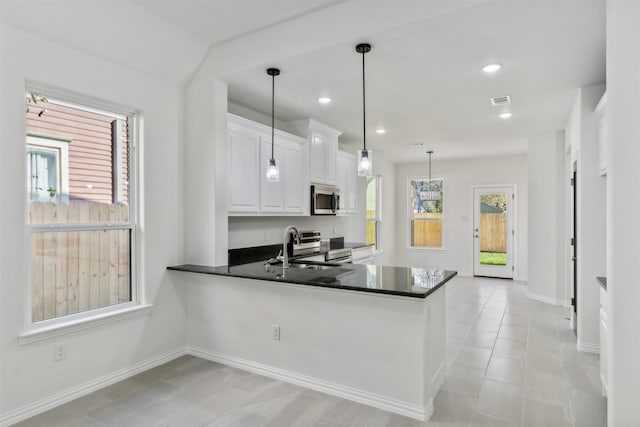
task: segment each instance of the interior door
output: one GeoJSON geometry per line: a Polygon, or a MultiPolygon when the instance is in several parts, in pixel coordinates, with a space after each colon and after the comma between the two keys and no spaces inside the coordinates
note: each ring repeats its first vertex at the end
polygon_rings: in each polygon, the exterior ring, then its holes
{"type": "Polygon", "coordinates": [[[513,216],[514,196],[514,186],[501,186],[499,187],[474,187],[474,227],[473,231],[474,251],[474,276],[480,276],[506,278],[513,278],[514,272],[513,256],[514,228],[513,216]]]}

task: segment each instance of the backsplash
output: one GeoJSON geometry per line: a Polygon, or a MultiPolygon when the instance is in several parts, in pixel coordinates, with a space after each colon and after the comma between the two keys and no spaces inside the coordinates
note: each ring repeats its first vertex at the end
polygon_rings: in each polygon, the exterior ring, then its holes
{"type": "Polygon", "coordinates": [[[362,220],[357,216],[322,216],[300,217],[229,217],[228,223],[229,231],[229,248],[234,249],[252,246],[258,246],[282,243],[284,230],[287,226],[292,225],[302,231],[320,231],[325,239],[341,236],[347,241],[356,242],[365,242],[365,232],[362,220]]]}

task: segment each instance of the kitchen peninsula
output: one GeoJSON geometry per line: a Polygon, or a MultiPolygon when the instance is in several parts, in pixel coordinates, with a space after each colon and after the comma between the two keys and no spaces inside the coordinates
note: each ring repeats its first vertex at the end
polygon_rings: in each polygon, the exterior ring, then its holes
{"type": "Polygon", "coordinates": [[[196,273],[189,275],[189,311],[191,315],[191,354],[421,420],[428,420],[433,410],[433,400],[445,377],[445,299],[444,284],[455,276],[457,272],[416,268],[345,264],[334,265],[307,263],[282,270],[282,264],[267,264],[263,261],[239,265],[214,267],[193,265],[172,266],[169,270],[196,273]]]}

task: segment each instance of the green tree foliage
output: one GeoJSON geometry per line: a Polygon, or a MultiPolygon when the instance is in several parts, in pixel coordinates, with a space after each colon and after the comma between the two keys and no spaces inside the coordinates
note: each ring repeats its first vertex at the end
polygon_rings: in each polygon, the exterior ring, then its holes
{"type": "Polygon", "coordinates": [[[494,207],[503,211],[503,212],[507,210],[507,205],[506,194],[495,194],[481,195],[480,199],[481,203],[494,207]]]}

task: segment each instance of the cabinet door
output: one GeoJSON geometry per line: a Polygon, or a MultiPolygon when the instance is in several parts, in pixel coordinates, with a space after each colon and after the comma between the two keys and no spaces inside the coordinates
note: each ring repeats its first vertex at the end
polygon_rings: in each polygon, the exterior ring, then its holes
{"type": "Polygon", "coordinates": [[[325,136],[324,142],[325,148],[324,152],[325,154],[325,183],[329,185],[337,185],[338,179],[337,175],[338,165],[338,140],[337,136],[325,136]]]}
{"type": "Polygon", "coordinates": [[[287,178],[286,172],[288,167],[285,157],[284,158],[285,151],[281,145],[276,144],[274,148],[274,157],[279,161],[280,177],[279,182],[267,182],[266,177],[267,167],[267,163],[271,156],[271,137],[264,136],[260,138],[261,142],[260,175],[260,192],[261,190],[260,204],[261,212],[271,212],[275,213],[284,211],[284,189],[287,178]]]}
{"type": "Polygon", "coordinates": [[[250,213],[257,213],[259,210],[259,174],[261,169],[259,163],[259,135],[251,132],[230,127],[228,137],[229,144],[228,148],[229,164],[229,204],[228,208],[229,212],[250,213]]]}
{"type": "Polygon", "coordinates": [[[354,157],[348,157],[346,164],[347,188],[348,188],[346,204],[347,212],[353,214],[357,213],[358,182],[357,177],[357,159],[354,157]]]}
{"type": "Polygon", "coordinates": [[[343,154],[339,152],[338,155],[337,181],[337,185],[340,190],[340,194],[341,198],[340,203],[340,215],[348,214],[348,202],[349,186],[348,173],[349,161],[348,157],[343,154]]]}
{"type": "Polygon", "coordinates": [[[325,146],[326,137],[318,132],[311,132],[310,139],[310,147],[309,151],[310,157],[310,181],[314,183],[325,183],[325,158],[326,144],[325,146]]]}
{"type": "Polygon", "coordinates": [[[285,212],[290,213],[303,213],[305,205],[304,201],[306,200],[305,193],[310,190],[305,183],[304,174],[305,158],[303,148],[300,144],[292,143],[283,147],[284,155],[283,160],[284,170],[280,172],[284,182],[284,194],[285,212]]]}
{"type": "Polygon", "coordinates": [[[352,214],[356,213],[357,209],[357,163],[354,157],[346,153],[338,152],[338,168],[337,172],[338,178],[338,186],[341,192],[341,207],[340,205],[341,214],[352,214]]]}

